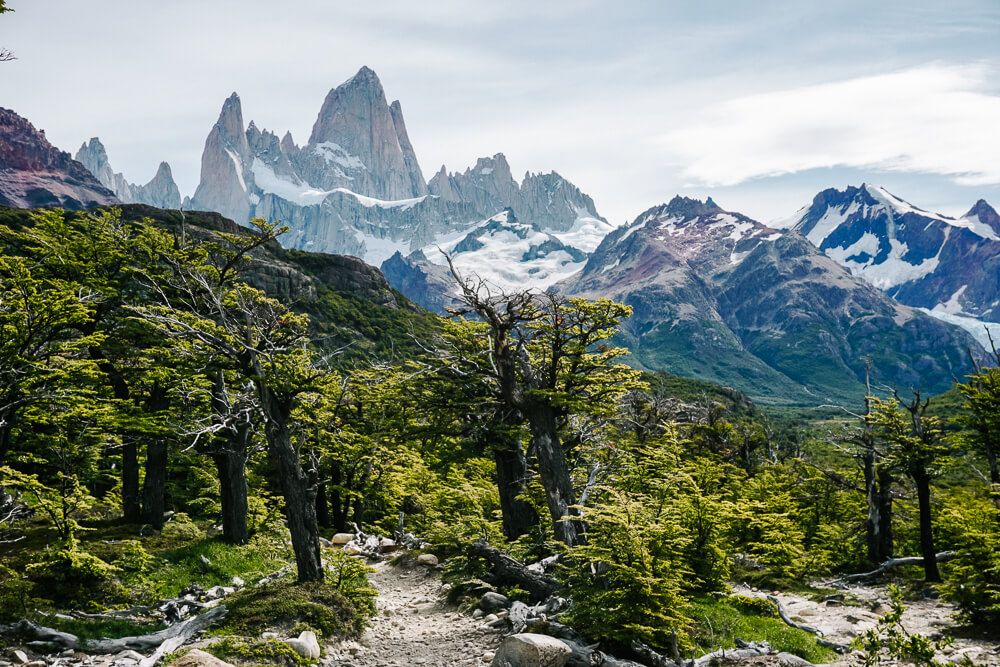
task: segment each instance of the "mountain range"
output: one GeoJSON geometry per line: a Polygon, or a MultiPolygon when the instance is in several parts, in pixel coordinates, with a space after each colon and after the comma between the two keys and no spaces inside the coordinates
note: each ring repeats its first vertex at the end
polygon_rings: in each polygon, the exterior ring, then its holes
{"type": "Polygon", "coordinates": [[[631,363],[734,386],[759,399],[803,403],[856,401],[863,393],[863,372],[869,362],[877,384],[944,389],[968,369],[968,352],[982,349],[958,324],[985,340],[982,322],[1000,319],[1000,216],[982,200],[963,217],[953,218],[924,211],[873,185],[825,190],[791,218],[767,225],[714,203],[679,197],[643,212],[633,223],[615,229],[599,214],[592,198],[555,172],[514,178],[503,153],[479,159],[474,166],[453,173],[443,167],[426,181],[406,129],[399,101],[389,102],[375,72],[365,68],[326,95],[307,143],[299,146],[288,132],[281,136],[245,121],[239,96],[228,97],[204,144],[200,182],[192,197],[182,199],[166,162],[147,185],[135,185],[112,169],[99,138],[83,143],[74,162],[12,111],[0,117],[1,196],[7,205],[82,207],[120,202],[216,211],[244,225],[252,216],[282,221],[292,229],[281,241],[292,248],[356,256],[380,266],[389,283],[415,302],[442,314],[453,304],[454,284],[444,252],[461,275],[473,275],[506,289],[555,289],[568,295],[614,298],[634,306],[634,315],[623,324],[619,339],[632,349],[631,363]]]}

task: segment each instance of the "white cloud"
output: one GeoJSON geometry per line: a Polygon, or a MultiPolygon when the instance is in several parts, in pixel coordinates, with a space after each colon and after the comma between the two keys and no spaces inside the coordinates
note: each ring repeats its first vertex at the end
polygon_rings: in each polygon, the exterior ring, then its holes
{"type": "Polygon", "coordinates": [[[739,97],[705,110],[703,118],[660,137],[671,162],[683,168],[684,177],[709,186],[730,186],[753,179],[827,167],[859,167],[915,173],[944,174],[960,185],[984,185],[1000,183],[1000,132],[995,131],[1000,114],[1000,97],[983,92],[990,77],[984,65],[951,66],[935,63],[886,74],[739,97]]]}

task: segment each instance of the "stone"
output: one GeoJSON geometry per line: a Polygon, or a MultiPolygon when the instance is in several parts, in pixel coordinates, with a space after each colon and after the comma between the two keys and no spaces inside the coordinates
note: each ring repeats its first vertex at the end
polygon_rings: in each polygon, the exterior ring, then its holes
{"type": "Polygon", "coordinates": [[[24,663],[23,667],[46,667],[46,662],[43,660],[36,660],[24,663]]]}
{"type": "Polygon", "coordinates": [[[550,636],[529,633],[510,635],[504,639],[496,651],[492,663],[493,667],[563,667],[568,661],[572,653],[572,649],[563,642],[550,636]]]}
{"type": "Polygon", "coordinates": [[[30,661],[27,655],[23,651],[19,650],[13,650],[13,657],[15,664],[24,664],[30,661]]]}
{"type": "Polygon", "coordinates": [[[485,651],[481,657],[482,662],[492,662],[495,656],[495,651],[485,651]]]}
{"type": "Polygon", "coordinates": [[[436,555],[429,553],[425,553],[417,557],[417,564],[432,567],[438,565],[439,560],[436,555]]]}
{"type": "Polygon", "coordinates": [[[318,541],[321,546],[322,547],[326,548],[330,548],[334,545],[331,541],[326,539],[327,538],[320,537],[318,541]]]}
{"type": "Polygon", "coordinates": [[[485,612],[495,612],[507,608],[510,604],[510,600],[504,595],[494,592],[487,592],[482,597],[478,606],[485,612]]]}
{"type": "Polygon", "coordinates": [[[143,655],[133,650],[126,650],[121,652],[116,655],[116,659],[126,659],[133,660],[137,662],[141,662],[144,658],[143,655]]]}
{"type": "Polygon", "coordinates": [[[342,545],[346,544],[350,542],[354,539],[354,535],[350,533],[336,533],[330,538],[330,542],[335,545],[342,545]]]}
{"type": "Polygon", "coordinates": [[[302,632],[298,637],[284,640],[284,642],[300,655],[305,658],[311,660],[315,660],[320,657],[321,651],[318,641],[314,632],[306,630],[302,632]]]}
{"type": "Polygon", "coordinates": [[[793,654],[785,652],[781,652],[777,654],[777,658],[780,664],[785,667],[809,667],[814,663],[811,663],[807,660],[793,654]]]}
{"type": "Polygon", "coordinates": [[[245,585],[245,584],[244,580],[240,577],[235,575],[232,579],[232,583],[234,587],[241,587],[245,585]]]}
{"type": "Polygon", "coordinates": [[[473,619],[477,619],[477,620],[483,617],[484,613],[482,609],[480,608],[476,608],[473,612],[472,617],[473,619]]]}
{"type": "Polygon", "coordinates": [[[175,667],[234,667],[231,663],[226,662],[206,652],[197,649],[193,649],[183,656],[171,664],[175,667]]]}

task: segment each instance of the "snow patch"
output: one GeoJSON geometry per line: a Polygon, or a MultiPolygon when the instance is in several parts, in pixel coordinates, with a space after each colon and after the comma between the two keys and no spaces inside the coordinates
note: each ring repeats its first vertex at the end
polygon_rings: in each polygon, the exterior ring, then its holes
{"type": "Polygon", "coordinates": [[[860,276],[874,286],[882,290],[914,280],[919,279],[934,272],[939,264],[940,248],[936,255],[926,259],[919,264],[910,264],[902,259],[908,252],[908,245],[895,239],[889,239],[891,248],[887,257],[881,263],[875,263],[874,253],[870,253],[871,257],[867,262],[847,261],[847,258],[856,254],[863,248],[872,248],[872,241],[866,237],[875,236],[866,233],[860,240],[847,249],[837,247],[829,248],[825,251],[827,255],[850,270],[853,275],[860,276]]]}
{"type": "Polygon", "coordinates": [[[547,229],[543,230],[557,238],[564,244],[590,254],[596,249],[607,234],[614,230],[615,226],[605,221],[591,216],[586,209],[576,208],[577,217],[570,229],[565,231],[555,231],[547,229]]]}
{"type": "Polygon", "coordinates": [[[994,342],[1000,341],[1000,323],[989,322],[970,317],[952,314],[937,309],[931,310],[924,308],[919,308],[920,311],[942,321],[961,327],[967,331],[986,349],[990,350],[990,342],[987,328],[994,342]]]}
{"type": "Polygon", "coordinates": [[[964,312],[959,300],[968,286],[968,284],[961,286],[947,301],[936,305],[933,309],[936,312],[954,315],[960,315],[964,312]]]}
{"type": "Polygon", "coordinates": [[[357,200],[360,205],[367,207],[377,207],[385,209],[393,209],[408,210],[432,195],[426,195],[416,198],[400,200],[381,200],[358,194],[345,188],[337,188],[330,190],[318,190],[306,184],[294,182],[275,174],[272,168],[257,158],[255,158],[251,168],[256,184],[266,193],[271,193],[288,201],[302,206],[319,205],[325,198],[334,193],[340,193],[348,195],[357,200]]]}
{"type": "Polygon", "coordinates": [[[231,159],[234,165],[235,172],[239,181],[240,185],[245,193],[248,189],[243,176],[241,164],[237,154],[227,148],[225,150],[231,159]]]}
{"type": "Polygon", "coordinates": [[[335,142],[326,141],[315,145],[312,152],[323,157],[327,164],[333,163],[348,169],[367,170],[366,165],[356,156],[351,154],[341,146],[335,142]]]}
{"type": "Polygon", "coordinates": [[[852,201],[850,205],[845,209],[842,207],[839,208],[829,207],[821,218],[816,223],[805,237],[819,249],[824,239],[828,236],[840,225],[846,221],[849,217],[860,209],[860,203],[856,201],[852,201]]]}

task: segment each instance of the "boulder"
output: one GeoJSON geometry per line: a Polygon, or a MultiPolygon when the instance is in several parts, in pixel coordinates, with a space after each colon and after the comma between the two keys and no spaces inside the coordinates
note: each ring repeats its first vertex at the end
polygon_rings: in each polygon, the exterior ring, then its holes
{"type": "Polygon", "coordinates": [[[175,667],[234,667],[229,663],[224,661],[206,652],[197,649],[193,649],[183,656],[171,664],[175,667]]]}
{"type": "Polygon", "coordinates": [[[572,651],[564,642],[549,636],[529,633],[510,635],[504,639],[496,651],[492,663],[493,667],[563,667],[570,658],[572,651]]]}
{"type": "Polygon", "coordinates": [[[330,542],[334,545],[342,545],[346,544],[350,542],[354,539],[354,535],[350,533],[336,533],[330,538],[330,542]]]}
{"type": "Polygon", "coordinates": [[[315,660],[319,658],[321,653],[320,647],[314,631],[303,631],[298,638],[294,638],[283,640],[286,644],[303,657],[310,660],[315,660]]]}
{"type": "Polygon", "coordinates": [[[487,592],[482,597],[478,606],[486,613],[490,613],[505,609],[510,606],[510,600],[504,595],[494,592],[487,592]]]}
{"type": "Polygon", "coordinates": [[[438,565],[439,560],[436,555],[429,553],[425,553],[417,557],[416,561],[419,565],[423,565],[431,567],[438,565]]]}
{"type": "Polygon", "coordinates": [[[800,657],[790,653],[784,652],[777,653],[777,658],[780,664],[784,667],[811,667],[812,663],[800,657]]]}

